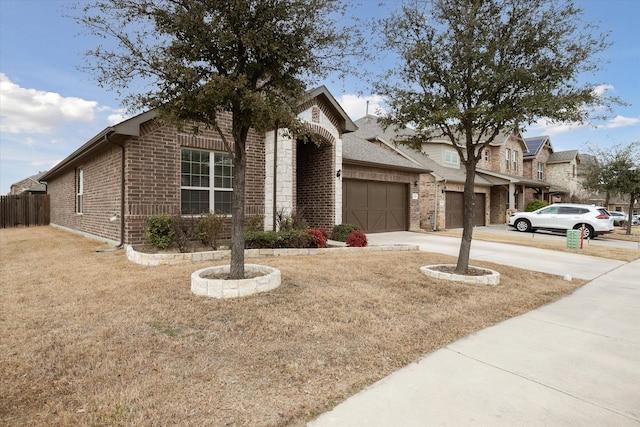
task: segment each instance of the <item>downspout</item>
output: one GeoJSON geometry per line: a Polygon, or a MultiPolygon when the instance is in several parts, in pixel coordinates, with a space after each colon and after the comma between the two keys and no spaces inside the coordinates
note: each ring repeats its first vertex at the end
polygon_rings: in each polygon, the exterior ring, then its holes
{"type": "Polygon", "coordinates": [[[276,122],[274,133],[274,146],[273,169],[273,196],[272,219],[272,225],[273,231],[277,231],[276,229],[276,225],[277,209],[276,205],[277,189],[277,150],[278,146],[277,142],[278,138],[278,122],[276,122]]]}
{"type": "Polygon", "coordinates": [[[104,136],[106,141],[120,147],[121,149],[121,180],[120,219],[120,242],[117,248],[122,248],[125,243],[125,207],[124,203],[125,193],[125,148],[124,143],[120,144],[110,140],[108,134],[104,136]]]}

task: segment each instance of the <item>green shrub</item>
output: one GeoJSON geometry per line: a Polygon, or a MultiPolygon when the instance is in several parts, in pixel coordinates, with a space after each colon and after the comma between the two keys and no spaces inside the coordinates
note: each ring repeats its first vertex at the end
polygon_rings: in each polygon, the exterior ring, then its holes
{"type": "Polygon", "coordinates": [[[245,232],[245,249],[286,248],[307,248],[314,247],[314,237],[303,230],[286,230],[282,231],[251,231],[245,232]]]}
{"type": "Polygon", "coordinates": [[[348,235],[353,231],[360,230],[357,226],[350,224],[340,224],[334,226],[331,235],[331,239],[334,240],[344,242],[346,241],[348,235]]]}
{"type": "Polygon", "coordinates": [[[218,250],[218,241],[224,225],[225,216],[219,215],[209,212],[202,215],[196,225],[196,235],[201,242],[209,247],[213,250],[218,250]]]}
{"type": "Polygon", "coordinates": [[[254,215],[247,217],[245,220],[245,230],[248,231],[262,231],[264,227],[264,215],[254,215]]]}
{"type": "Polygon", "coordinates": [[[173,218],[168,215],[157,215],[146,218],[146,229],[145,234],[146,242],[160,249],[165,249],[170,246],[173,241],[174,235],[174,231],[172,226],[173,218]]]}
{"type": "Polygon", "coordinates": [[[532,212],[548,205],[548,202],[538,199],[533,199],[527,204],[526,208],[526,212],[532,212]]]}
{"type": "Polygon", "coordinates": [[[346,241],[347,246],[352,247],[366,247],[368,243],[366,236],[364,233],[358,230],[353,231],[347,236],[346,241]]]}

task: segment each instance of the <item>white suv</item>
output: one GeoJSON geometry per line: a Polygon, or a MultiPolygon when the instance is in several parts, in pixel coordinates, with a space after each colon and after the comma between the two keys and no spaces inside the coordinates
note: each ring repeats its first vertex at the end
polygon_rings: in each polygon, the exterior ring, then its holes
{"type": "Polygon", "coordinates": [[[593,205],[575,204],[563,204],[555,204],[544,207],[533,212],[519,212],[514,214],[509,218],[508,225],[519,231],[524,232],[535,231],[539,229],[557,231],[564,231],[572,229],[580,229],[584,224],[584,238],[594,238],[602,234],[614,232],[613,219],[608,211],[603,207],[593,205]]]}

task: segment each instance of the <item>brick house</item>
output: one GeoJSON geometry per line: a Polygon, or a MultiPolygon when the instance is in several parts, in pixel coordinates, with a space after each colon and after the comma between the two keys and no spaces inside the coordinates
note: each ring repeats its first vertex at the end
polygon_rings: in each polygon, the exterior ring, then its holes
{"type": "Polygon", "coordinates": [[[46,186],[40,182],[41,178],[46,172],[39,172],[39,173],[19,181],[11,185],[9,195],[18,195],[23,193],[42,194],[46,193],[46,186]]]}
{"type": "MultiPolygon", "coordinates": [[[[232,197],[232,161],[217,133],[206,128],[196,133],[185,132],[159,121],[153,109],[105,129],[39,178],[47,183],[47,191],[51,198],[51,225],[115,244],[137,244],[143,242],[147,217],[158,214],[187,215],[208,211],[229,214],[232,197]]],[[[309,226],[330,228],[343,222],[343,217],[358,218],[366,231],[408,230],[419,227],[419,206],[411,191],[412,185],[426,169],[379,148],[357,149],[357,140],[345,145],[343,138],[358,128],[324,86],[307,93],[306,99],[298,108],[299,116],[320,139],[319,145],[294,139],[288,131],[277,129],[264,133],[250,132],[247,140],[246,212],[247,216],[262,216],[265,230],[273,227],[276,212],[297,213],[303,216],[309,226]],[[385,193],[368,201],[358,196],[364,190],[373,195],[385,193]]],[[[222,115],[219,123],[224,133],[230,134],[231,117],[222,115]]]]}

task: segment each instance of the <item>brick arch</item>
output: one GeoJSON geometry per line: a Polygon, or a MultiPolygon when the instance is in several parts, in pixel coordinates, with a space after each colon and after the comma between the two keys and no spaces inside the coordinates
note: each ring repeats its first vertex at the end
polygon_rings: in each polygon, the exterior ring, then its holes
{"type": "Polygon", "coordinates": [[[313,132],[321,137],[323,141],[331,145],[335,146],[336,142],[336,138],[326,129],[316,124],[310,123],[305,123],[304,126],[313,132]]]}

